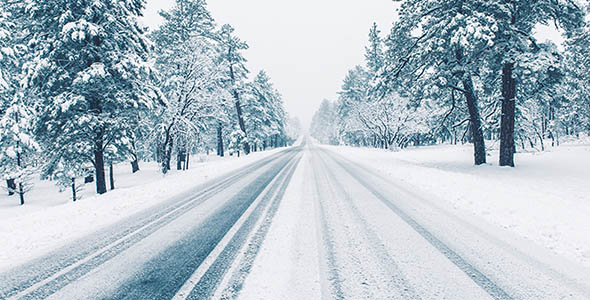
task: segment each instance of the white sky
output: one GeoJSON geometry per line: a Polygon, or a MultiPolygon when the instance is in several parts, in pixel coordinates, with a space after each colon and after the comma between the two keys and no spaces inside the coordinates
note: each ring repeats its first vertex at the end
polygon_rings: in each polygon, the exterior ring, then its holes
{"type": "MultiPolygon", "coordinates": [[[[250,48],[245,54],[252,77],[262,68],[269,74],[276,87],[282,94],[289,114],[300,119],[304,127],[308,126],[314,113],[323,99],[335,100],[344,78],[349,69],[364,62],[364,48],[367,44],[369,27],[376,21],[384,34],[388,32],[396,16],[396,4],[391,0],[308,0],[290,1],[268,0],[208,0],[209,8],[218,25],[229,23],[235,28],[238,36],[249,44],[250,48]]],[[[154,29],[162,22],[157,11],[171,8],[175,0],[148,0],[144,23],[154,29]]],[[[561,38],[555,29],[547,27],[537,27],[537,37],[542,41],[549,39],[560,42],[561,38]]]]}
{"type": "MultiPolygon", "coordinates": [[[[383,33],[388,32],[396,14],[393,0],[309,0],[289,1],[267,0],[208,0],[208,6],[217,24],[228,23],[235,27],[237,35],[248,43],[250,48],[245,54],[250,72],[254,75],[262,68],[268,73],[276,87],[282,94],[289,114],[298,117],[304,127],[308,126],[314,113],[323,99],[335,100],[347,71],[364,60],[364,48],[367,43],[369,30],[372,23],[377,21],[383,33]]],[[[157,27],[161,20],[156,11],[171,8],[175,0],[148,0],[144,23],[152,28],[157,27]]]]}

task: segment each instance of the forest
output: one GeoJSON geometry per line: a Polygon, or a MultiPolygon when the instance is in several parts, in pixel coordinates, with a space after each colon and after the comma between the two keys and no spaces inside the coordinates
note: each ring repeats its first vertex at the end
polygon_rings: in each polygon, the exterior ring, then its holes
{"type": "Polygon", "coordinates": [[[334,101],[324,100],[314,116],[310,134],[323,143],[338,145],[363,146],[396,150],[412,146],[440,144],[473,143],[475,166],[487,163],[487,152],[491,148],[499,151],[499,165],[515,167],[514,154],[519,151],[544,151],[547,145],[558,146],[561,141],[586,137],[590,134],[589,45],[590,29],[586,6],[576,1],[491,1],[409,0],[402,3],[398,11],[399,16],[389,33],[383,34],[375,24],[370,30],[364,65],[355,66],[346,74],[338,99],[334,101]],[[539,40],[535,34],[540,25],[555,27],[565,40],[562,44],[539,40]]]}
{"type": "Polygon", "coordinates": [[[250,77],[244,54],[249,45],[237,36],[232,26],[216,24],[204,1],[178,0],[170,10],[160,12],[163,22],[159,28],[151,31],[140,22],[145,1],[103,1],[51,0],[21,1],[0,0],[0,169],[8,194],[17,194],[21,205],[25,203],[25,194],[32,189],[31,177],[40,175],[43,179],[52,180],[63,189],[70,190],[73,202],[82,182],[95,182],[97,194],[107,193],[107,183],[114,189],[113,164],[128,162],[134,173],[140,169],[139,161],[157,161],[164,175],[174,166],[179,170],[188,169],[191,154],[244,155],[269,148],[287,146],[298,134],[300,123],[286,114],[281,96],[265,71],[250,77]]]}

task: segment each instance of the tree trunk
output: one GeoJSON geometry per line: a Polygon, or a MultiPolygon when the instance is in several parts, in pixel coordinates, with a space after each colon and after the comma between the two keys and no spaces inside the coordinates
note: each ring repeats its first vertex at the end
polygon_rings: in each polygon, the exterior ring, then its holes
{"type": "MultiPolygon", "coordinates": [[[[235,100],[235,104],[240,128],[243,132],[245,137],[247,138],[247,132],[245,127],[240,100],[239,93],[235,90],[234,89],[233,94],[235,100]]],[[[250,153],[250,147],[249,143],[245,142],[244,143],[244,150],[246,155],[250,153]]]]}
{"type": "Polygon", "coordinates": [[[190,153],[187,152],[186,156],[186,160],[184,166],[184,170],[188,170],[189,166],[190,153]]]}
{"type": "MultiPolygon", "coordinates": [[[[100,126],[94,129],[96,135],[94,138],[94,163],[96,179],[96,192],[99,194],[103,194],[107,192],[106,184],[104,158],[104,128],[100,126]]],[[[98,116],[102,113],[102,109],[101,104],[99,98],[95,97],[90,99],[90,112],[98,116]]]]}
{"type": "Polygon", "coordinates": [[[499,166],[509,166],[514,167],[514,136],[515,114],[515,95],[516,83],[512,73],[513,73],[514,63],[505,63],[503,68],[502,81],[502,93],[503,97],[502,104],[500,150],[500,159],[499,166]]]}
{"type": "Polygon", "coordinates": [[[131,162],[132,172],[133,173],[135,173],[139,171],[140,170],[139,163],[137,158],[136,158],[131,162]]]}
{"type": "Polygon", "coordinates": [[[20,205],[24,205],[25,201],[24,200],[24,196],[25,192],[24,189],[23,184],[21,181],[19,184],[19,191],[20,205]]]}
{"type": "Polygon", "coordinates": [[[115,189],[114,176],[113,164],[111,163],[110,162],[109,169],[109,175],[110,185],[110,189],[113,190],[115,189]]]}
{"type": "Polygon", "coordinates": [[[177,170],[182,170],[182,163],[184,159],[183,158],[183,154],[181,150],[180,152],[177,148],[178,153],[177,154],[177,170]]]}
{"type": "Polygon", "coordinates": [[[163,173],[167,173],[170,169],[171,171],[171,158],[172,150],[173,146],[171,141],[170,144],[169,144],[164,152],[163,167],[163,168],[165,172],[163,173]]]}
{"type": "Polygon", "coordinates": [[[96,186],[96,192],[99,194],[103,194],[107,192],[106,183],[105,169],[104,160],[104,152],[102,149],[102,139],[100,142],[96,142],[94,154],[95,160],[95,164],[96,186]]]}
{"type": "Polygon", "coordinates": [[[161,161],[162,173],[165,174],[171,169],[170,163],[173,146],[173,139],[170,133],[171,127],[173,125],[170,125],[166,133],[166,137],[164,142],[162,146],[162,159],[161,161]]]}
{"type": "Polygon", "coordinates": [[[222,126],[223,125],[219,124],[217,130],[217,141],[218,143],[217,148],[217,152],[218,156],[223,157],[224,157],[224,150],[223,141],[222,126]]]}
{"type": "Polygon", "coordinates": [[[15,179],[8,179],[6,180],[7,184],[8,194],[9,196],[14,195],[14,194],[16,190],[16,186],[15,179]]]}
{"type": "Polygon", "coordinates": [[[76,191],[75,178],[71,178],[71,183],[72,181],[71,185],[72,195],[73,202],[76,202],[77,198],[76,191]]]}
{"type": "Polygon", "coordinates": [[[470,77],[466,79],[463,79],[462,83],[470,117],[470,122],[474,148],[474,159],[475,165],[485,164],[486,162],[485,142],[484,141],[483,134],[481,126],[481,121],[476,97],[473,88],[473,83],[470,77]]]}
{"type": "Polygon", "coordinates": [[[133,159],[131,163],[132,171],[132,173],[137,173],[135,172],[139,171],[139,167],[137,151],[136,147],[135,136],[133,136],[133,138],[131,141],[132,151],[131,156],[132,154],[133,159]]]}

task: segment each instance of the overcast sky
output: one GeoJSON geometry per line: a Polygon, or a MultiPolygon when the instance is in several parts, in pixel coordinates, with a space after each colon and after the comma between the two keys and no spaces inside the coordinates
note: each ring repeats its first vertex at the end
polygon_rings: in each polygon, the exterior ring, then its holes
{"type": "MultiPolygon", "coordinates": [[[[311,0],[288,1],[268,0],[208,0],[208,6],[218,25],[228,23],[235,27],[237,35],[249,44],[250,48],[245,54],[252,76],[263,68],[269,74],[277,89],[282,93],[289,114],[298,117],[304,126],[308,126],[314,113],[323,99],[335,100],[347,71],[364,60],[364,48],[367,43],[369,27],[376,21],[383,33],[388,32],[396,16],[396,4],[391,0],[311,0]]],[[[148,0],[144,23],[154,29],[162,22],[157,11],[171,8],[175,0],[148,0]]],[[[554,40],[558,39],[558,34],[547,28],[540,28],[539,39],[544,40],[548,37],[554,40]]]]}
{"type": "MultiPolygon", "coordinates": [[[[369,28],[373,22],[377,22],[384,32],[389,30],[396,14],[395,4],[390,0],[310,0],[288,1],[266,0],[208,0],[208,6],[217,24],[228,23],[235,27],[239,37],[248,42],[250,49],[245,53],[252,76],[262,69],[268,73],[277,88],[282,94],[290,115],[299,117],[305,127],[309,124],[313,114],[324,98],[335,100],[343,79],[349,69],[358,64],[363,63],[365,46],[367,42],[369,28]]],[[[157,11],[170,8],[175,0],[148,0],[144,23],[151,27],[156,27],[161,21],[157,11]]]]}

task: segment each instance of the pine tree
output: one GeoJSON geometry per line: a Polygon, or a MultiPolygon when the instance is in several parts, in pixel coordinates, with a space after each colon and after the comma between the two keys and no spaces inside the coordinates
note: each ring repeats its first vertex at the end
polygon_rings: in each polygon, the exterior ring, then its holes
{"type": "Polygon", "coordinates": [[[244,114],[247,126],[252,129],[250,132],[250,141],[255,150],[259,147],[265,148],[266,145],[270,143],[273,138],[284,140],[285,136],[284,130],[285,126],[285,112],[281,95],[273,86],[268,76],[264,71],[260,71],[249,85],[249,93],[244,110],[244,114]]]}
{"type": "Polygon", "coordinates": [[[226,87],[233,96],[239,128],[244,134],[244,151],[247,155],[250,151],[250,146],[248,142],[248,135],[242,110],[241,95],[244,83],[247,77],[248,71],[245,65],[246,61],[241,52],[248,49],[248,45],[237,37],[234,33],[234,29],[231,25],[225,24],[222,27],[218,35],[219,37],[219,57],[220,63],[226,67],[225,77],[226,87]]]}
{"type": "Polygon", "coordinates": [[[128,147],[130,133],[127,121],[138,110],[149,110],[159,103],[154,100],[160,97],[158,89],[151,85],[153,74],[148,61],[151,44],[145,36],[145,29],[139,26],[137,20],[144,6],[144,1],[117,1],[40,0],[30,2],[26,10],[29,35],[28,44],[31,48],[33,58],[28,66],[28,82],[30,87],[35,89],[41,98],[39,105],[40,114],[36,134],[53,162],[73,160],[59,157],[82,157],[93,165],[96,177],[96,190],[98,194],[106,193],[105,166],[105,152],[108,147],[114,147],[116,151],[128,147]]]}
{"type": "Polygon", "coordinates": [[[0,171],[5,177],[9,194],[19,193],[20,205],[24,205],[24,194],[33,188],[29,181],[34,169],[29,166],[32,158],[36,155],[39,148],[32,134],[32,124],[35,116],[32,98],[20,85],[22,74],[21,70],[26,57],[26,47],[21,41],[22,31],[17,16],[22,10],[22,3],[14,2],[0,1],[0,171]]]}
{"type": "Polygon", "coordinates": [[[518,100],[516,74],[523,57],[532,52],[538,51],[538,46],[533,35],[533,30],[537,24],[544,24],[553,23],[561,27],[567,35],[583,26],[585,13],[583,8],[573,1],[563,0],[544,0],[540,1],[534,0],[501,0],[484,2],[479,10],[492,17],[498,29],[494,39],[495,61],[501,64],[502,117],[501,122],[500,166],[514,166],[514,156],[515,146],[514,139],[516,108],[518,100]]]}
{"type": "Polygon", "coordinates": [[[458,92],[464,96],[468,108],[471,133],[473,137],[475,165],[484,164],[486,160],[485,148],[478,95],[474,79],[481,71],[487,50],[493,43],[497,26],[492,18],[481,13],[480,9],[484,1],[433,1],[408,0],[403,2],[400,11],[400,20],[395,23],[388,40],[388,61],[392,62],[384,73],[384,81],[391,85],[399,87],[413,93],[417,101],[430,98],[429,92],[437,93],[442,88],[448,94],[458,92]]]}
{"type": "MultiPolygon", "coordinates": [[[[554,123],[564,123],[562,127],[571,128],[573,126],[576,132],[585,132],[590,136],[590,85],[587,84],[590,82],[590,24],[587,23],[584,28],[571,35],[566,44],[567,48],[564,70],[567,76],[560,88],[561,103],[563,104],[561,109],[562,115],[551,119],[554,123]]],[[[563,132],[567,134],[570,132],[563,132]]]]}
{"type": "Polygon", "coordinates": [[[374,76],[378,76],[385,64],[385,59],[383,47],[383,43],[382,39],[380,35],[381,32],[378,28],[377,24],[375,22],[370,30],[369,35],[369,45],[365,49],[365,59],[368,69],[374,76]]]}

